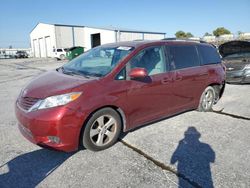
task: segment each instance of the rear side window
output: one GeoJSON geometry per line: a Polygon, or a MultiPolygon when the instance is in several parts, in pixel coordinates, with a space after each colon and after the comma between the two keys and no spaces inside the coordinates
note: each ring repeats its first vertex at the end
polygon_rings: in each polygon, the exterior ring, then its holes
{"type": "Polygon", "coordinates": [[[198,56],[197,51],[195,46],[191,45],[179,45],[177,46],[169,46],[169,50],[170,66],[171,70],[181,69],[186,68],[198,66],[200,65],[198,56]]]}
{"type": "Polygon", "coordinates": [[[64,50],[60,49],[57,49],[57,52],[62,52],[64,50]]]}
{"type": "Polygon", "coordinates": [[[200,55],[201,61],[202,64],[204,65],[220,63],[221,61],[221,59],[216,49],[217,48],[215,48],[211,46],[198,46],[198,50],[200,55]]]}

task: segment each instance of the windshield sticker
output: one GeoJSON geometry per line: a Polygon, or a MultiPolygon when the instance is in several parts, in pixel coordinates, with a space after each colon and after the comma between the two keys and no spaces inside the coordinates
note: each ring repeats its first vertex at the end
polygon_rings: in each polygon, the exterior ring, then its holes
{"type": "Polygon", "coordinates": [[[131,49],[132,47],[121,46],[116,49],[121,50],[126,50],[127,51],[131,49]]]}

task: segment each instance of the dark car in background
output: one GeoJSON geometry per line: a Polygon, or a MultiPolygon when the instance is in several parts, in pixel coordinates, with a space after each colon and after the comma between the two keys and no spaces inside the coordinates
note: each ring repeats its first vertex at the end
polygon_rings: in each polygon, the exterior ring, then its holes
{"type": "Polygon", "coordinates": [[[219,46],[219,51],[223,59],[224,63],[226,67],[226,82],[231,83],[250,83],[250,41],[231,41],[223,44],[219,46]]]}
{"type": "Polygon", "coordinates": [[[17,58],[28,58],[28,53],[24,51],[17,51],[14,57],[17,58]]]}

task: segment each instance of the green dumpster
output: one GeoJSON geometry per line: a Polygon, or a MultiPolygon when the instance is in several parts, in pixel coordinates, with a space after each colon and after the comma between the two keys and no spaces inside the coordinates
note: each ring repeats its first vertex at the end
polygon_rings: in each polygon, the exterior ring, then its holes
{"type": "Polygon", "coordinates": [[[78,56],[84,52],[84,47],[79,46],[76,46],[69,48],[66,54],[67,59],[70,60],[71,60],[78,56]]]}

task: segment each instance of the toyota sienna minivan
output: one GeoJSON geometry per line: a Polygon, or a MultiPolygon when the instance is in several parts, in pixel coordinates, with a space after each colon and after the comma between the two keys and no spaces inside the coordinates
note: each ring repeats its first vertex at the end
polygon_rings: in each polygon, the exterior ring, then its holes
{"type": "Polygon", "coordinates": [[[225,68],[216,49],[210,44],[198,42],[186,41],[160,40],[162,41],[137,41],[106,44],[92,49],[55,70],[49,71],[32,80],[26,87],[22,89],[16,101],[16,115],[20,132],[30,141],[40,146],[69,152],[77,149],[81,145],[88,149],[95,151],[106,149],[116,142],[121,132],[125,132],[143,125],[189,110],[209,111],[222,95],[225,82],[225,68]]]}

